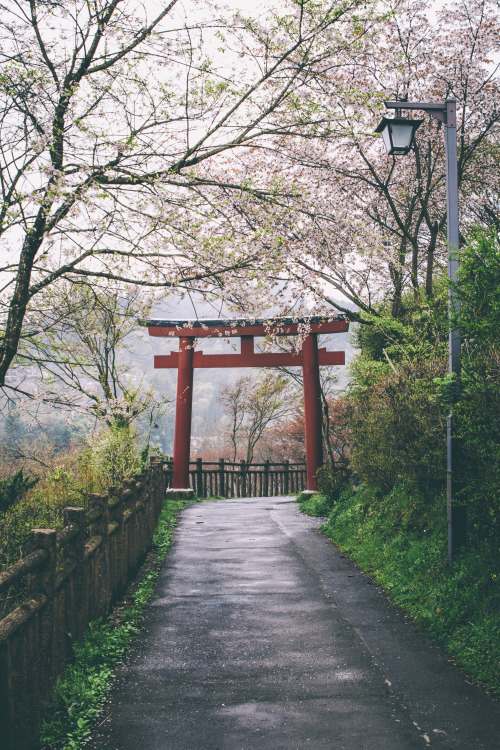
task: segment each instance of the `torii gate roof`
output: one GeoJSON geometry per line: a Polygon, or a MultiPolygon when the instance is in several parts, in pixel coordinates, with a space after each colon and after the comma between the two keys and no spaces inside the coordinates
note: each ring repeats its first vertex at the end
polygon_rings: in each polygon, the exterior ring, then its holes
{"type": "Polygon", "coordinates": [[[233,319],[207,319],[187,320],[153,319],[143,322],[148,328],[149,335],[160,337],[228,337],[286,335],[297,335],[301,333],[331,333],[347,331],[349,327],[349,321],[343,316],[335,317],[312,316],[308,318],[294,318],[290,317],[274,318],[250,319],[239,318],[233,319]]]}

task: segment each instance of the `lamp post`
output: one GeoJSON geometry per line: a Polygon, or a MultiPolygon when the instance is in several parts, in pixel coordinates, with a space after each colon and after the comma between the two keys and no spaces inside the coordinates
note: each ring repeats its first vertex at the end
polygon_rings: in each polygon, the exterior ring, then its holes
{"type": "MultiPolygon", "coordinates": [[[[375,132],[381,132],[388,154],[403,155],[408,153],[412,147],[414,135],[423,120],[409,120],[401,117],[401,110],[423,110],[445,125],[446,166],[447,221],[448,266],[448,279],[453,282],[457,281],[459,237],[457,142],[456,111],[456,100],[449,99],[441,103],[433,103],[398,101],[385,101],[386,108],[396,110],[396,117],[392,119],[384,117],[375,132]]],[[[457,464],[459,460],[457,439],[452,436],[452,417],[451,409],[447,419],[447,511],[448,533],[448,557],[451,561],[454,552],[466,543],[466,509],[462,506],[456,506],[453,501],[455,496],[457,464]]],[[[449,373],[459,378],[461,370],[461,343],[459,330],[450,328],[449,341],[449,373]]],[[[453,312],[459,310],[459,299],[454,289],[450,288],[448,295],[450,320],[453,312]]]]}

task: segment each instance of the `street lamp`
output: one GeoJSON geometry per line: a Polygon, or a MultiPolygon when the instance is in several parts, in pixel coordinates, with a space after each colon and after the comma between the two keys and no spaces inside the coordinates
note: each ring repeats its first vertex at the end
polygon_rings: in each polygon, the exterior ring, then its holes
{"type": "MultiPolygon", "coordinates": [[[[456,100],[448,99],[441,103],[431,103],[400,101],[385,101],[386,108],[396,110],[396,116],[393,120],[384,117],[375,132],[381,132],[388,154],[403,155],[410,151],[415,133],[422,121],[401,118],[401,110],[423,110],[445,125],[446,166],[447,222],[448,265],[448,279],[456,283],[459,263],[457,253],[459,246],[458,179],[457,150],[456,100]]],[[[455,550],[464,545],[466,541],[466,510],[464,506],[456,506],[453,502],[456,484],[456,471],[458,460],[458,442],[452,435],[452,416],[450,411],[447,421],[447,511],[448,533],[448,558],[451,559],[455,550]]],[[[450,328],[449,341],[449,373],[459,378],[461,371],[461,343],[459,330],[450,328]]],[[[459,300],[453,285],[449,288],[449,315],[459,310],[459,300]]]]}
{"type": "Polygon", "coordinates": [[[408,154],[412,147],[414,135],[423,120],[409,120],[400,116],[399,107],[396,111],[396,117],[391,119],[384,117],[374,132],[381,133],[387,151],[389,155],[404,155],[408,154]]]}

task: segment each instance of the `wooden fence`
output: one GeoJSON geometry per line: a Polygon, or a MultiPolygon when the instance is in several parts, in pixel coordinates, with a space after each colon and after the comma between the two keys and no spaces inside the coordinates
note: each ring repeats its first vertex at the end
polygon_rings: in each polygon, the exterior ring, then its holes
{"type": "Polygon", "coordinates": [[[41,714],[50,701],[54,683],[72,653],[72,643],[82,637],[89,622],[108,613],[113,602],[118,598],[149,548],[165,496],[166,476],[163,462],[159,459],[151,461],[151,466],[118,488],[111,488],[108,495],[92,495],[88,512],[81,508],[65,508],[65,528],[60,531],[34,529],[31,533],[31,551],[27,556],[0,574],[0,592],[25,579],[27,584],[25,601],[0,621],[0,745],[3,750],[33,750],[39,746],[39,730],[41,714]]]}
{"type": "MultiPolygon", "coordinates": [[[[190,480],[191,486],[199,497],[262,497],[297,494],[307,487],[306,463],[291,463],[287,461],[280,463],[270,463],[269,461],[262,463],[229,462],[221,459],[217,462],[204,462],[199,458],[195,461],[190,463],[190,480]]],[[[172,467],[170,462],[167,466],[167,481],[171,480],[172,467]]]]}

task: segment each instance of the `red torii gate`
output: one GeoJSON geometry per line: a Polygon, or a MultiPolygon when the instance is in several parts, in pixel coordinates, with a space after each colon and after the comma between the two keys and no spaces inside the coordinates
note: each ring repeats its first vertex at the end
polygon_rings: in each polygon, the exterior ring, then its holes
{"type": "Polygon", "coordinates": [[[177,368],[178,372],[174,442],[173,489],[187,489],[189,485],[189,474],[193,381],[193,368],[202,368],[302,366],[305,416],[307,480],[308,490],[317,490],[317,470],[323,463],[322,440],[322,415],[319,370],[320,365],[345,365],[345,351],[330,352],[323,348],[318,350],[317,337],[319,333],[347,332],[350,323],[343,318],[330,319],[315,316],[308,319],[283,318],[248,320],[243,319],[223,320],[199,320],[195,321],[154,319],[146,322],[150,336],[179,338],[179,350],[166,355],[155,355],[154,368],[177,368]],[[275,335],[290,336],[298,335],[306,331],[301,351],[289,352],[254,352],[254,336],[263,337],[275,335]],[[238,337],[242,340],[240,354],[204,354],[200,351],[194,351],[195,338],[238,337]]]}

